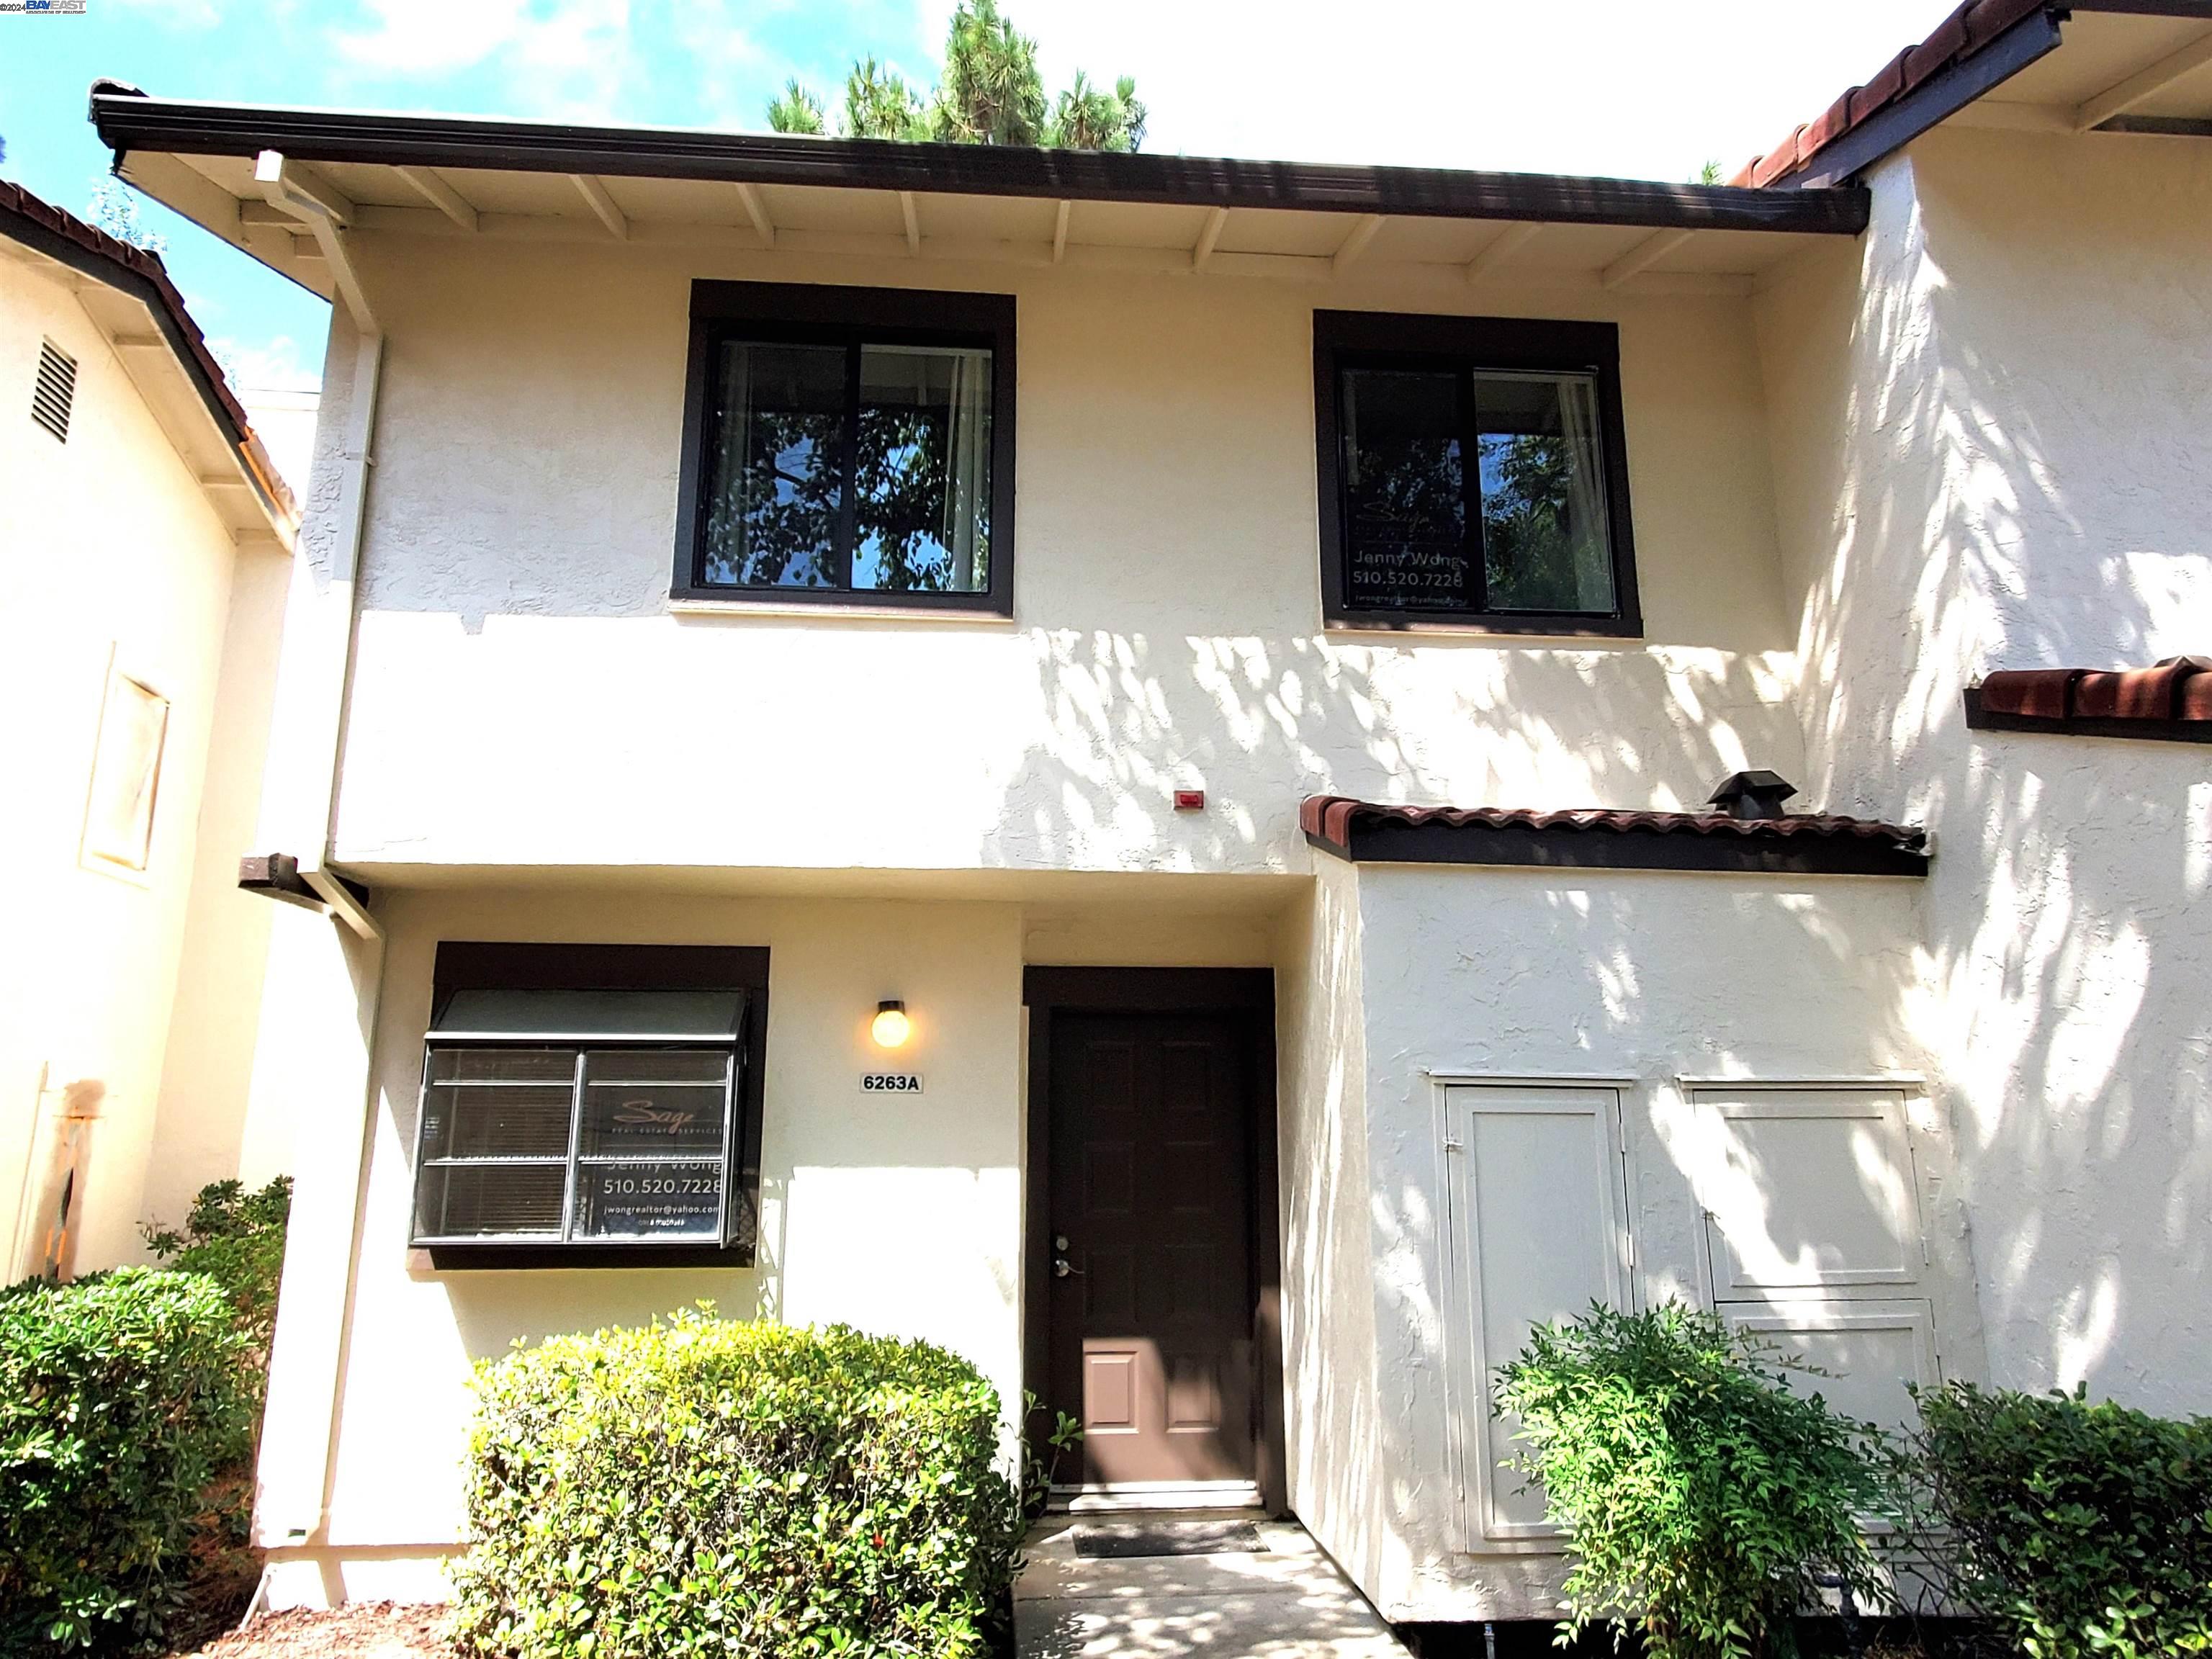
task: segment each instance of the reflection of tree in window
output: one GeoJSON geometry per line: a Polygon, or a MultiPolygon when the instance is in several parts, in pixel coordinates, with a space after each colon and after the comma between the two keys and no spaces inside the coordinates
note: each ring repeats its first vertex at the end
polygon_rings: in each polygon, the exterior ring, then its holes
{"type": "Polygon", "coordinates": [[[1611,565],[1596,453],[1594,389],[1587,377],[1477,375],[1475,384],[1485,572],[1490,609],[1518,611],[1605,612],[1613,608],[1611,565]]]}
{"type": "Polygon", "coordinates": [[[838,347],[731,343],[724,347],[716,451],[702,575],[710,583],[749,586],[823,586],[836,584],[836,537],[842,507],[841,451],[844,422],[845,351],[838,347]]]}
{"type": "Polygon", "coordinates": [[[852,579],[854,588],[895,592],[980,592],[988,586],[990,354],[987,351],[872,346],[863,348],[854,485],[858,519],[852,579]]]}
{"type": "Polygon", "coordinates": [[[985,592],[989,584],[992,355],[988,350],[935,347],[728,344],[723,349],[702,579],[711,585],[832,588],[848,581],[853,589],[905,592],[985,592]],[[858,408],[848,413],[848,375],[858,368],[858,408]],[[852,522],[845,521],[846,489],[851,489],[852,522]]]}
{"type": "Polygon", "coordinates": [[[1354,603],[1419,605],[1465,604],[1467,569],[1458,375],[1360,369],[1346,372],[1343,395],[1351,596],[1354,603]]]}

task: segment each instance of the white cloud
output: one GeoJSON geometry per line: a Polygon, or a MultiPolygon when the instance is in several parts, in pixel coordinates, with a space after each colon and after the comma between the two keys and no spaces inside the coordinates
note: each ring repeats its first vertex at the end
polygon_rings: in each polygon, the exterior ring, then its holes
{"type": "MultiPolygon", "coordinates": [[[[1956,0],[1374,0],[1354,9],[1315,0],[1006,0],[1018,27],[1038,40],[1048,85],[1057,88],[1079,67],[1102,81],[1132,73],[1153,114],[1147,149],[1258,157],[1688,178],[1708,158],[1731,172],[1937,25],[1956,0]]],[[[925,38],[941,40],[950,0],[920,0],[925,38]]]]}
{"type": "Polygon", "coordinates": [[[480,69],[493,72],[504,82],[518,112],[608,114],[633,66],[629,0],[468,0],[459,4],[422,4],[420,0],[363,0],[368,27],[333,31],[331,42],[343,58],[358,68],[390,75],[429,77],[480,69]]]}

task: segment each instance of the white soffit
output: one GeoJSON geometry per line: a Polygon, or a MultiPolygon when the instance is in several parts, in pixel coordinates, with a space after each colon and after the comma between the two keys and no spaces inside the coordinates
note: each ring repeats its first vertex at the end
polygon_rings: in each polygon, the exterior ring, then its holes
{"type": "Polygon", "coordinates": [[[2055,131],[2092,131],[2106,120],[2139,118],[2212,122],[2212,19],[2154,15],[2078,11],[2062,26],[2061,46],[1952,118],[1956,125],[2055,131]]]}
{"type": "MultiPolygon", "coordinates": [[[[1596,288],[1650,240],[1648,227],[1547,223],[1540,237],[1516,237],[1511,257],[1485,264],[1481,257],[1507,227],[1488,219],[1383,215],[1370,225],[1347,212],[1235,207],[1216,225],[1207,207],[1078,199],[1064,204],[1052,198],[915,192],[920,243],[913,242],[898,191],[890,189],[760,184],[750,193],[775,231],[774,254],[1086,264],[1328,283],[1423,267],[1486,283],[1596,288]],[[1337,258],[1356,226],[1361,235],[1356,258],[1337,258]],[[1213,239],[1203,261],[1192,256],[1211,228],[1213,239]]],[[[744,196],[726,181],[595,174],[586,186],[567,173],[314,161],[305,166],[356,206],[353,233],[613,245],[594,186],[627,226],[629,246],[767,251],[744,196]]],[[[329,296],[331,284],[314,242],[262,198],[249,158],[139,151],[126,155],[123,171],[140,188],[316,292],[329,296]]],[[[1680,238],[1617,286],[1626,292],[1744,294],[1756,276],[1828,236],[1808,233],[1698,229],[1680,238]]]]}

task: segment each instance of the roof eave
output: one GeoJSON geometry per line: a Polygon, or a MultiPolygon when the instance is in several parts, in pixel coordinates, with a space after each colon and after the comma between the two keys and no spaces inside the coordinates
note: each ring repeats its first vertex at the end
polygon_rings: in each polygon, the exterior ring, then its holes
{"type": "Polygon", "coordinates": [[[1856,235],[1867,226],[1870,200],[1856,187],[1785,191],[1586,177],[797,137],[258,106],[160,100],[96,82],[89,114],[100,137],[119,158],[131,151],[245,156],[271,149],[302,161],[715,180],[757,184],[1178,205],[1680,228],[1856,235]]]}

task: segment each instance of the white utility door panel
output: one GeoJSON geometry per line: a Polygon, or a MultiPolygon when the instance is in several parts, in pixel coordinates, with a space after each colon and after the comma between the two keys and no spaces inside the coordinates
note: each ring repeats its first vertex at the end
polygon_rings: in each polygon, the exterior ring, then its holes
{"type": "Polygon", "coordinates": [[[1721,1310],[1732,1326],[1754,1334],[1777,1351],[1801,1358],[1826,1375],[1794,1376],[1793,1386],[1803,1394],[1820,1394],[1839,1413],[1893,1431],[1917,1427],[1917,1417],[1907,1385],[1931,1390],[1943,1381],[1929,1303],[1921,1299],[1891,1301],[1826,1299],[1811,1302],[1727,1305],[1721,1310]]]}
{"type": "Polygon", "coordinates": [[[1450,1351],[1458,1417],[1462,1516],[1469,1537],[1492,1540],[1551,1536],[1540,1492],[1519,1492],[1520,1477],[1497,1466],[1515,1453],[1513,1419],[1492,1417],[1490,1377],[1522,1351],[1534,1326],[1576,1317],[1595,1300],[1625,1306],[1627,1250],[1616,1091],[1595,1087],[1451,1085],[1444,1089],[1450,1271],[1456,1317],[1450,1351]]]}
{"type": "Polygon", "coordinates": [[[1716,1302],[1810,1297],[1896,1297],[1912,1295],[1923,1279],[1927,1261],[1903,1091],[1798,1088],[1694,1089],[1710,1159],[1698,1182],[1706,1212],[1709,1258],[1716,1302]]]}

